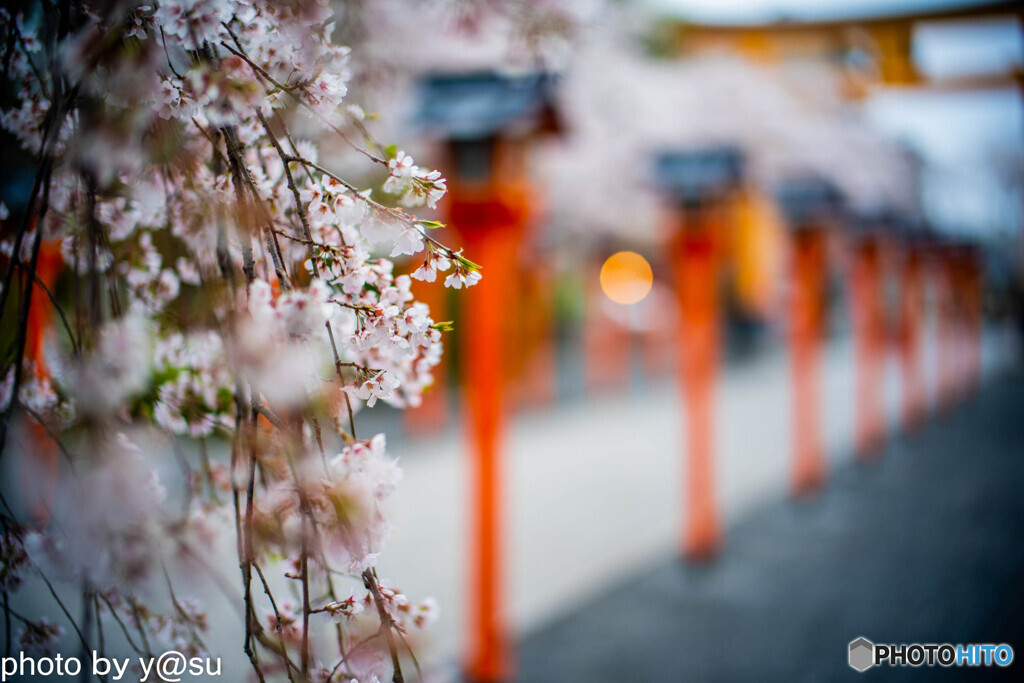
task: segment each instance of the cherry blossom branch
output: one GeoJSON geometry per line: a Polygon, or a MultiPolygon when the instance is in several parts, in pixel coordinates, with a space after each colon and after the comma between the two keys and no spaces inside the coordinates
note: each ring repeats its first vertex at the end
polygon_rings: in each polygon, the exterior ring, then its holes
{"type": "MultiPolygon", "coordinates": [[[[335,118],[344,91],[343,52],[316,35],[299,62],[289,58],[292,45],[264,53],[266,37],[301,26],[305,11],[257,12],[244,25],[191,12],[173,16],[167,4],[124,10],[63,3],[44,9],[45,51],[52,80],[36,87],[39,60],[20,61],[32,41],[17,34],[9,14],[5,74],[13,67],[24,91],[13,88],[23,108],[0,124],[39,156],[34,189],[5,275],[2,311],[12,290],[18,290],[15,372],[5,377],[5,393],[13,385],[13,399],[4,409],[4,436],[15,408],[52,431],[58,419],[130,461],[131,434],[118,433],[116,445],[106,432],[127,428],[127,420],[153,420],[170,435],[199,438],[199,465],[179,452],[186,487],[181,510],[156,510],[152,528],[175,538],[181,551],[195,558],[183,534],[210,532],[201,516],[218,506],[219,466],[212,467],[204,438],[223,430],[230,434],[230,496],[242,586],[218,584],[246,624],[243,648],[259,681],[285,673],[293,683],[317,675],[313,607],[324,592],[338,603],[334,577],[370,566],[382,540],[380,530],[330,507],[335,485],[371,485],[375,521],[399,471],[386,457],[383,438],[356,441],[352,388],[398,404],[417,394],[440,355],[438,328],[384,259],[370,258],[371,230],[323,218],[352,204],[337,194],[340,186],[355,193],[359,215],[409,228],[394,251],[414,247],[457,257],[423,232],[438,224],[383,206],[308,160],[318,158],[291,139],[284,114],[260,109],[290,97],[333,132],[364,156],[389,168],[389,188],[401,188],[403,205],[436,202],[445,190],[443,178],[380,146],[350,106],[347,119],[335,118]],[[73,366],[22,387],[33,286],[38,281],[68,335],[58,337],[62,352],[72,346],[73,366]],[[333,355],[337,386],[320,358],[302,364],[323,385],[308,391],[279,393],[277,370],[292,371],[271,354],[298,351],[318,330],[322,319],[333,355]],[[73,272],[74,316],[60,306],[53,291],[37,277],[41,244],[59,223],[73,272]],[[258,559],[281,552],[298,567],[285,572],[302,599],[301,640],[290,635],[298,619],[276,599],[258,559]],[[341,453],[328,459],[320,423],[328,413],[333,424],[343,420],[332,393],[342,390],[350,424],[341,453]],[[109,93],[78,98],[58,67],[57,54],[71,54],[88,93],[109,93]],[[109,124],[140,107],[156,123],[144,136],[109,124]],[[269,535],[263,525],[274,515],[283,526],[301,521],[300,538],[269,535]],[[118,353],[153,347],[152,368],[136,358],[123,359],[141,378],[121,369],[118,353]],[[107,143],[109,135],[134,157],[96,154],[94,142],[107,143]],[[155,78],[120,78],[118,59],[141,56],[128,64],[155,78]],[[106,403],[73,386],[76,380],[96,378],[106,403]],[[277,621],[277,636],[265,625],[257,579],[277,621]],[[336,201],[316,216],[306,193],[336,201]],[[308,251],[313,283],[298,268],[302,251],[308,251]],[[356,462],[374,472],[368,482],[356,481],[356,462]],[[354,314],[325,307],[332,294],[354,314]],[[21,269],[22,287],[10,287],[16,267],[21,269]],[[240,263],[247,296],[235,284],[240,263]],[[378,332],[409,344],[386,344],[378,332]],[[187,309],[200,296],[208,308],[187,309]],[[51,192],[56,220],[47,220],[51,192]],[[234,396],[234,430],[227,422],[234,396]],[[64,43],[65,36],[84,36],[86,40],[64,43]],[[77,26],[88,11],[92,26],[77,26]],[[144,195],[155,184],[154,202],[144,195]],[[300,176],[311,184],[300,191],[300,176]]],[[[112,629],[99,608],[104,603],[134,650],[147,653],[170,635],[202,648],[203,615],[179,600],[167,568],[162,566],[172,610],[161,616],[133,594],[100,593],[83,583],[83,615],[74,623],[84,644],[98,637],[101,652],[112,629]]],[[[403,644],[420,670],[403,632],[405,612],[395,613],[394,593],[380,585],[372,568],[362,579],[378,609],[377,645],[389,647],[396,681],[403,680],[399,651],[403,644]]],[[[56,517],[41,536],[94,533],[90,527],[56,517]]],[[[335,619],[339,662],[329,676],[348,671],[344,662],[370,638],[346,651],[345,631],[335,619]]],[[[53,544],[52,557],[79,579],[93,574],[53,544]]],[[[93,471],[104,476],[108,462],[82,455],[82,486],[93,471]]],[[[110,567],[126,566],[118,543],[103,536],[110,567]]],[[[5,592],[5,623],[15,621],[5,592]]]]}
{"type": "Polygon", "coordinates": [[[73,475],[76,474],[74,460],[71,453],[61,439],[47,423],[43,416],[28,406],[21,403],[19,408],[32,418],[42,428],[49,438],[54,441],[69,467],[73,475]]]}
{"type": "Polygon", "coordinates": [[[374,640],[381,637],[385,634],[387,627],[383,626],[379,626],[377,630],[356,643],[347,653],[342,653],[341,657],[332,669],[327,678],[327,683],[330,683],[334,676],[339,670],[341,666],[347,664],[352,655],[360,649],[374,640]]]}
{"type": "MultiPolygon", "coordinates": [[[[39,156],[41,161],[35,176],[26,209],[13,244],[10,262],[4,276],[3,285],[0,295],[0,317],[5,312],[15,267],[20,258],[22,242],[30,224],[34,218],[36,231],[30,264],[26,271],[31,282],[36,273],[44,221],[48,210],[51,179],[54,162],[53,149],[57,139],[57,133],[62,125],[67,112],[67,104],[57,91],[48,111],[44,123],[44,139],[39,156]],[[38,198],[38,211],[33,211],[38,198]]],[[[17,397],[21,383],[23,361],[27,334],[28,313],[31,305],[32,287],[27,287],[20,308],[14,363],[14,377],[11,392],[11,397],[17,397]]],[[[0,421],[0,459],[3,454],[10,421],[16,402],[12,400],[5,410],[0,421]]],[[[60,80],[55,78],[55,89],[60,87],[60,80]]],[[[77,92],[77,87],[71,91],[69,97],[73,97],[77,92]]]]}
{"type": "MultiPolygon", "coordinates": [[[[308,216],[297,186],[288,164],[289,155],[287,155],[274,134],[269,123],[261,112],[257,112],[258,117],[270,141],[282,162],[285,177],[290,191],[293,197],[296,211],[299,215],[304,240],[306,241],[314,277],[319,278],[320,274],[315,252],[313,245],[316,244],[312,237],[308,216]]],[[[325,324],[336,367],[341,362],[331,322],[327,320],[325,324]]],[[[354,439],[356,435],[353,410],[351,404],[351,400],[346,391],[344,397],[349,418],[350,436],[354,439]]],[[[344,378],[338,368],[338,377],[343,389],[346,385],[344,378]]]]}
{"type": "MultiPolygon", "coordinates": [[[[265,679],[252,643],[257,625],[251,590],[252,566],[255,556],[253,540],[253,523],[256,469],[256,457],[250,436],[248,452],[249,461],[246,494],[245,521],[243,538],[244,548],[244,557],[241,565],[244,591],[245,615],[245,639],[243,648],[251,663],[258,678],[262,683],[265,679]]],[[[250,387],[250,392],[253,397],[250,422],[246,432],[251,433],[255,428],[257,415],[256,400],[257,392],[250,387]]]]}
{"type": "Polygon", "coordinates": [[[254,399],[252,408],[255,413],[267,419],[272,425],[283,433],[289,434],[291,431],[280,417],[263,401],[254,399]]]}
{"type": "Polygon", "coordinates": [[[378,612],[379,619],[390,654],[394,671],[392,683],[404,683],[398,651],[391,630],[395,626],[393,618],[389,614],[377,582],[377,578],[372,569],[366,569],[362,574],[364,584],[371,593],[378,612]]]}
{"type": "Polygon", "coordinates": [[[100,610],[98,594],[95,590],[92,594],[92,610],[95,616],[95,620],[97,628],[98,644],[98,650],[101,657],[105,657],[105,647],[103,625],[100,610]]]}
{"type": "Polygon", "coordinates": [[[78,623],[71,615],[64,603],[58,595],[51,582],[39,568],[38,566],[34,566],[34,569],[46,586],[51,595],[75,632],[84,650],[89,651],[89,646],[88,642],[80,628],[78,623]]]}
{"type": "Polygon", "coordinates": [[[146,653],[136,645],[127,627],[122,620],[116,609],[107,596],[101,592],[97,592],[97,597],[105,603],[109,611],[121,629],[126,641],[135,652],[140,655],[145,655],[146,653]]]}
{"type": "MultiPolygon", "coordinates": [[[[419,231],[426,241],[453,259],[464,260],[458,253],[432,237],[420,227],[424,221],[397,208],[388,207],[360,193],[356,187],[336,174],[321,166],[300,156],[288,155],[285,161],[298,163],[321,173],[341,184],[359,200],[363,202],[374,211],[387,219],[393,219],[419,231]]],[[[480,268],[475,263],[471,265],[480,268]]]]}
{"type": "Polygon", "coordinates": [[[253,567],[257,572],[262,584],[264,591],[270,602],[275,618],[276,630],[279,638],[281,654],[286,661],[286,671],[289,681],[295,683],[292,674],[292,668],[298,669],[291,661],[287,654],[287,650],[283,634],[281,630],[282,616],[265,576],[259,564],[253,561],[253,567]]]}
{"type": "Polygon", "coordinates": [[[54,295],[42,279],[41,280],[35,272],[29,272],[29,269],[23,264],[19,262],[17,265],[22,268],[26,275],[36,286],[40,287],[47,296],[51,304],[58,315],[72,345],[72,349],[75,356],[79,355],[80,351],[80,343],[77,339],[68,321],[65,313],[63,307],[59,304],[54,295]]]}
{"type": "Polygon", "coordinates": [[[259,65],[247,55],[238,38],[228,24],[224,23],[223,25],[236,44],[237,50],[223,40],[220,44],[227,50],[247,63],[258,76],[289,95],[299,104],[309,111],[325,125],[336,133],[347,144],[353,149],[376,163],[387,166],[387,161],[382,158],[377,157],[355,144],[351,140],[340,128],[328,121],[308,103],[294,93],[294,89],[301,89],[301,85],[288,86],[280,83],[269,74],[264,68],[259,65]]]}
{"type": "MultiPolygon", "coordinates": [[[[238,140],[237,135],[232,126],[226,126],[222,129],[230,168],[232,181],[239,211],[244,211],[248,205],[243,187],[244,161],[242,157],[241,144],[238,140]]],[[[255,270],[251,239],[251,235],[246,234],[242,241],[243,263],[243,270],[246,280],[246,289],[248,293],[255,276],[255,270]]]]}
{"type": "Polygon", "coordinates": [[[192,618],[185,610],[178,600],[165,564],[161,562],[163,573],[168,591],[173,607],[182,618],[188,626],[190,632],[195,643],[198,643],[204,651],[209,651],[202,639],[196,631],[192,618]]]}
{"type": "Polygon", "coordinates": [[[131,608],[131,614],[144,649],[149,657],[153,658],[153,653],[146,635],[138,604],[136,600],[133,596],[127,596],[126,598],[131,608]]]}
{"type": "Polygon", "coordinates": [[[2,598],[5,623],[5,657],[10,657],[12,650],[12,641],[13,637],[11,615],[18,616],[14,612],[9,603],[9,595],[6,589],[2,591],[2,598]]]}

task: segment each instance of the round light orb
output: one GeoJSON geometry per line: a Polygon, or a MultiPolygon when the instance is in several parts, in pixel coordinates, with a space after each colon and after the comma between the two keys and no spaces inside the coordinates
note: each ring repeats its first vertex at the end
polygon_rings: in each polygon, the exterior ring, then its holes
{"type": "Polygon", "coordinates": [[[621,251],[610,256],[602,266],[600,274],[600,282],[602,290],[607,297],[616,303],[627,305],[639,302],[650,292],[653,281],[653,274],[649,262],[641,255],[630,251],[621,251]]]}

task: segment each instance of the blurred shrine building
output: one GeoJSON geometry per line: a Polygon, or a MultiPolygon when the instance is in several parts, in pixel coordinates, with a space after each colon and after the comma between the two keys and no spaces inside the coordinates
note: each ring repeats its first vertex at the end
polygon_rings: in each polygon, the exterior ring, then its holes
{"type": "MultiPolygon", "coordinates": [[[[714,277],[724,358],[754,351],[766,342],[808,332],[793,321],[813,319],[822,332],[867,329],[863,357],[875,357],[913,337],[901,315],[909,295],[930,303],[932,313],[964,317],[970,305],[954,290],[982,265],[980,248],[943,234],[930,220],[922,199],[923,158],[909,146],[882,132],[866,114],[864,105],[879,93],[908,89],[950,92],[1021,85],[1020,58],[986,72],[943,76],[919,65],[918,37],[937,28],[1022,22],[1018,2],[991,2],[910,13],[822,20],[719,25],[671,19],[636,21],[634,7],[607,7],[609,16],[584,27],[570,57],[550,71],[509,67],[486,33],[433,44],[406,102],[424,136],[424,155],[450,176],[460,222],[472,221],[473,194],[484,188],[521,226],[502,253],[514,263],[516,326],[509,330],[504,366],[508,407],[543,405],[562,395],[627,386],[638,374],[657,377],[677,362],[678,312],[670,247],[679,227],[679,208],[663,192],[666,171],[657,158],[730,149],[738,172],[736,184],[717,209],[714,277]],[[635,252],[648,262],[654,281],[645,297],[625,306],[602,288],[601,268],[621,251],[635,252]],[[810,207],[827,204],[828,220],[809,221],[810,207]],[[443,99],[445,131],[428,121],[443,99]],[[472,136],[464,131],[500,128],[500,135],[472,136]],[[920,295],[904,284],[924,279],[920,295]],[[815,283],[811,295],[798,296],[808,282],[815,283]]],[[[434,399],[410,423],[424,429],[445,423],[444,399],[434,399]]],[[[463,362],[457,330],[451,363],[438,385],[461,375],[463,362]]],[[[689,170],[693,183],[710,182],[698,167],[689,170]]],[[[441,292],[431,304],[443,310],[448,302],[441,292]]],[[[864,444],[871,443],[871,418],[866,420],[864,444]]],[[[460,319],[454,308],[440,317],[460,319]]]]}

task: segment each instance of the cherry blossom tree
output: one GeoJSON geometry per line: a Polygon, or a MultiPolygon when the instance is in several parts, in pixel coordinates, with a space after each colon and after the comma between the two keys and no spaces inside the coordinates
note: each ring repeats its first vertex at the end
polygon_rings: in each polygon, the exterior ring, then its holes
{"type": "Polygon", "coordinates": [[[20,648],[46,648],[65,638],[102,649],[103,629],[117,630],[138,654],[151,656],[167,649],[202,655],[211,614],[183,594],[167,564],[184,556],[202,568],[204,553],[223,534],[237,549],[244,651],[257,679],[402,681],[402,662],[416,662],[405,637],[433,621],[438,608],[430,601],[414,604],[377,574],[375,563],[390,528],[381,508],[402,475],[382,436],[357,437],[355,412],[380,400],[400,407],[417,405],[440,358],[446,323],[432,320],[427,306],[413,299],[410,276],[396,274],[392,259],[408,255],[424,259],[412,278],[460,289],[480,280],[480,267],[434,237],[442,225],[411,212],[436,206],[447,190],[443,176],[372,136],[373,121],[348,96],[350,50],[332,42],[336,18],[328,1],[168,0],[150,3],[48,2],[0,12],[1,125],[31,156],[34,175],[26,196],[2,198],[4,272],[0,308],[11,337],[2,357],[0,448],[7,458],[19,453],[26,469],[50,447],[60,454],[59,466],[36,471],[55,489],[27,514],[5,498],[0,503],[0,580],[8,638],[20,627],[20,648]],[[319,152],[326,136],[346,146],[367,168],[354,180],[341,176],[319,152]],[[13,606],[15,592],[31,581],[47,586],[56,616],[23,613],[13,606]],[[185,474],[182,491],[171,494],[152,444],[165,443],[185,474]],[[51,309],[55,332],[44,346],[35,343],[41,309],[51,309]],[[49,250],[60,255],[59,289],[40,266],[49,250]],[[164,584],[168,610],[149,599],[152,583],[164,584]],[[210,455],[218,443],[229,444],[225,459],[210,455]],[[61,585],[73,587],[80,604],[67,600],[61,585]]]}

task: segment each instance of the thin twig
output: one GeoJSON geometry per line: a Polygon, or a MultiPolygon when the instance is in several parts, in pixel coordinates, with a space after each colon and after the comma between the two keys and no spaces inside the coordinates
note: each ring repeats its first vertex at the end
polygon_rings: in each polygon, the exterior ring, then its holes
{"type": "Polygon", "coordinates": [[[257,75],[292,97],[296,102],[309,111],[325,125],[337,134],[346,144],[359,153],[376,163],[387,166],[388,162],[384,159],[376,156],[352,142],[350,138],[337,126],[326,119],[313,107],[307,102],[295,94],[294,90],[301,87],[298,85],[288,86],[279,82],[246,54],[240,42],[228,24],[224,23],[224,26],[236,44],[237,49],[222,40],[220,44],[236,56],[244,60],[257,75]]]}
{"type": "MultiPolygon", "coordinates": [[[[279,638],[282,652],[286,652],[286,647],[283,634],[281,628],[282,619],[281,614],[266,578],[261,568],[258,563],[253,562],[253,567],[256,571],[264,588],[264,592],[270,601],[272,609],[274,613],[277,627],[276,628],[279,638]]],[[[294,682],[291,672],[291,667],[286,667],[287,674],[290,681],[294,682]]]]}
{"type": "MultiPolygon", "coordinates": [[[[289,158],[299,158],[287,155],[274,134],[269,123],[261,112],[257,114],[271,142],[278,154],[282,162],[288,186],[292,194],[303,231],[302,237],[306,240],[314,278],[320,278],[320,273],[318,265],[308,216],[299,191],[289,167],[289,158]]],[[[342,389],[347,385],[338,365],[341,361],[331,322],[327,320],[325,324],[338,376],[342,389]]],[[[347,392],[343,392],[349,419],[349,434],[352,439],[356,438],[354,415],[350,398],[347,392]]]]}
{"type": "Polygon", "coordinates": [[[72,345],[74,356],[80,355],[80,344],[76,338],[67,319],[62,307],[58,303],[53,293],[35,272],[29,272],[23,264],[18,261],[18,264],[32,281],[43,290],[49,299],[52,305],[58,314],[64,326],[72,345]]]}
{"type": "Polygon", "coordinates": [[[106,596],[101,592],[97,592],[97,596],[106,604],[111,614],[121,629],[125,638],[129,645],[137,654],[142,655],[146,654],[142,649],[137,646],[130,633],[114,606],[106,596]]]}
{"type": "Polygon", "coordinates": [[[376,606],[383,634],[389,650],[393,667],[393,683],[404,683],[398,650],[393,638],[392,629],[394,622],[388,611],[372,569],[368,568],[361,574],[365,585],[370,591],[376,606]]]}

